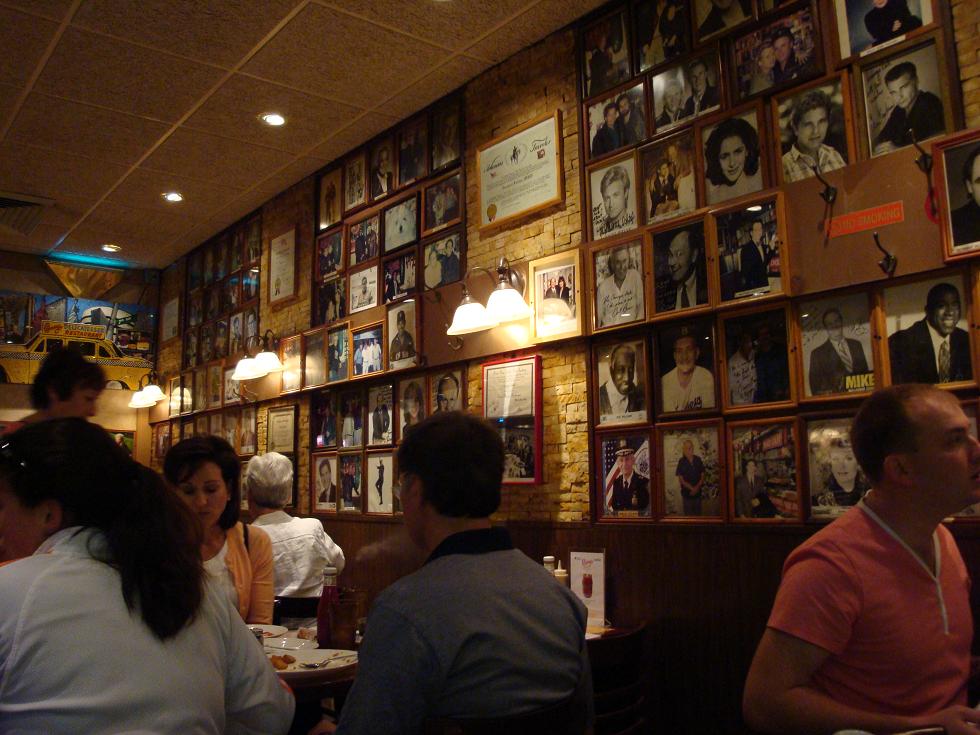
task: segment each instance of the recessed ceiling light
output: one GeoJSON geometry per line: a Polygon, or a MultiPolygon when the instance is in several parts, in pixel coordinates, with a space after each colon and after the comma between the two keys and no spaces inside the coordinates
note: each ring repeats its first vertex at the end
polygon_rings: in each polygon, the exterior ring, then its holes
{"type": "Polygon", "coordinates": [[[259,117],[264,123],[270,126],[276,127],[284,125],[286,121],[284,117],[280,114],[271,112],[262,114],[259,117]]]}
{"type": "Polygon", "coordinates": [[[121,250],[121,248],[119,245],[111,243],[104,243],[101,247],[102,250],[106,252],[117,252],[121,250]]]}
{"type": "Polygon", "coordinates": [[[175,203],[183,201],[183,195],[176,191],[170,191],[168,192],[164,192],[162,195],[165,200],[169,202],[175,203]]]}

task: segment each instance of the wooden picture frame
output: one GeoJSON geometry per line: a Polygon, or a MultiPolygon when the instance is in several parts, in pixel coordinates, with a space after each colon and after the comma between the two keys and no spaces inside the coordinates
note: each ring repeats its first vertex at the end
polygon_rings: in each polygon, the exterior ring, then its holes
{"type": "Polygon", "coordinates": [[[348,268],[352,268],[377,258],[381,251],[381,217],[379,212],[374,212],[346,225],[347,257],[348,268]]]}
{"type": "Polygon", "coordinates": [[[582,267],[581,249],[575,248],[529,261],[528,266],[528,288],[530,307],[532,312],[531,325],[533,342],[541,343],[580,336],[583,331],[583,315],[582,286],[585,273],[582,267]]]}
{"type": "Polygon", "coordinates": [[[393,444],[395,419],[394,400],[394,386],[391,382],[368,387],[368,435],[367,446],[371,447],[382,446],[389,446],[393,444]]]}
{"type": "Polygon", "coordinates": [[[350,352],[350,325],[347,321],[327,330],[327,384],[349,380],[350,375],[350,352]]]}
{"type": "Polygon", "coordinates": [[[262,220],[261,215],[257,215],[246,222],[245,264],[258,264],[261,259],[262,241],[262,220]]]}
{"type": "Polygon", "coordinates": [[[416,248],[411,248],[395,254],[385,259],[382,263],[383,278],[382,295],[383,303],[388,304],[405,298],[415,293],[417,289],[418,277],[418,253],[416,248]]]}
{"type": "Polygon", "coordinates": [[[481,232],[507,224],[565,201],[562,142],[562,117],[560,109],[533,119],[477,147],[476,157],[477,189],[480,216],[479,227],[481,232]]]}
{"type": "Polygon", "coordinates": [[[257,263],[250,266],[242,271],[242,295],[241,299],[243,307],[253,302],[257,303],[259,299],[261,279],[260,267],[257,263]]]}
{"type": "Polygon", "coordinates": [[[310,447],[315,451],[337,448],[338,410],[335,390],[319,390],[312,394],[310,413],[310,447]]]}
{"type": "Polygon", "coordinates": [[[237,357],[245,354],[245,311],[240,311],[229,316],[229,342],[228,353],[229,357],[237,357]]]}
{"type": "Polygon", "coordinates": [[[393,371],[412,368],[418,366],[421,353],[421,333],[419,329],[419,310],[415,299],[407,299],[388,305],[386,313],[384,363],[386,370],[393,371]]]}
{"type": "Polygon", "coordinates": [[[220,413],[222,420],[222,432],[220,436],[232,447],[236,454],[240,454],[238,443],[239,437],[240,409],[226,409],[220,413]]]}
{"type": "Polygon", "coordinates": [[[768,160],[769,152],[764,110],[760,100],[730,111],[723,116],[706,119],[695,126],[697,147],[701,154],[702,176],[698,178],[700,185],[699,200],[709,207],[723,205],[733,200],[760,193],[770,186],[768,160]]]}
{"type": "Polygon", "coordinates": [[[413,193],[412,195],[388,205],[382,210],[383,222],[383,253],[387,255],[401,248],[417,242],[419,238],[419,228],[418,193],[413,193]]]}
{"type": "MultiPolygon", "coordinates": [[[[460,228],[452,231],[442,233],[422,243],[420,264],[424,286],[429,289],[435,289],[458,281],[466,271],[465,234],[460,228]]],[[[417,269],[416,274],[416,284],[420,276],[417,269]]]]}
{"type": "Polygon", "coordinates": [[[313,513],[337,513],[337,453],[315,452],[310,455],[310,494],[313,513]]]}
{"type": "Polygon", "coordinates": [[[329,325],[347,316],[347,278],[342,275],[338,275],[320,284],[313,283],[313,296],[314,300],[312,320],[315,325],[329,325]]]}
{"type": "Polygon", "coordinates": [[[195,368],[199,365],[198,340],[199,329],[195,328],[189,328],[184,331],[182,341],[182,353],[181,368],[195,368]]]}
{"type": "Polygon", "coordinates": [[[462,105],[460,96],[453,96],[434,106],[431,112],[431,121],[432,133],[430,137],[430,172],[434,173],[442,169],[447,168],[460,160],[462,152],[462,105]]]}
{"type": "Polygon", "coordinates": [[[231,379],[235,371],[235,366],[225,366],[223,369],[223,397],[222,401],[224,406],[234,406],[239,404],[241,400],[239,381],[231,379]]]}
{"type": "Polygon", "coordinates": [[[944,260],[949,264],[980,255],[980,166],[980,130],[970,130],[936,141],[932,147],[934,166],[933,172],[942,238],[944,260]]]}
{"type": "Polygon", "coordinates": [[[717,349],[722,350],[722,404],[726,412],[734,413],[754,410],[763,405],[767,408],[793,408],[796,398],[795,361],[789,358],[789,349],[794,343],[790,335],[791,323],[788,304],[778,305],[760,305],[734,313],[719,315],[719,341],[717,349]],[[759,380],[759,352],[768,355],[763,363],[763,379],[759,380]]]}
{"type": "Polygon", "coordinates": [[[371,202],[377,202],[391,195],[395,190],[397,181],[396,172],[396,157],[394,137],[390,134],[376,140],[370,147],[367,191],[371,202]]]}
{"type": "Polygon", "coordinates": [[[404,437],[404,433],[407,427],[417,424],[426,417],[425,379],[424,375],[417,374],[400,379],[396,384],[398,401],[397,422],[398,429],[396,441],[401,442],[404,437]]]}
{"type": "Polygon", "coordinates": [[[542,483],[543,428],[540,354],[483,363],[483,417],[492,421],[499,431],[505,447],[505,465],[503,485],[537,485],[542,483]]]}
{"type": "Polygon", "coordinates": [[[428,173],[428,121],[426,115],[422,114],[410,120],[399,128],[397,135],[398,177],[397,188],[402,188],[424,178],[428,173]]]}
{"type": "Polygon", "coordinates": [[[467,404],[466,383],[466,366],[456,367],[449,366],[427,375],[428,391],[428,415],[452,411],[464,410],[467,404]]]}
{"type": "Polygon", "coordinates": [[[730,519],[737,523],[777,523],[802,521],[803,495],[800,489],[799,474],[799,429],[797,418],[769,418],[727,422],[727,433],[730,519]]]}
{"type": "Polygon", "coordinates": [[[326,283],[330,278],[334,277],[344,270],[344,227],[337,227],[320,233],[316,238],[315,251],[313,262],[313,284],[326,283]]]}
{"type": "Polygon", "coordinates": [[[740,7],[742,17],[732,22],[728,19],[722,18],[722,12],[715,8],[711,0],[692,0],[692,31],[694,35],[696,45],[700,45],[708,41],[727,35],[753,21],[755,17],[752,0],[734,0],[740,7]]]}
{"type": "Polygon", "coordinates": [[[586,189],[589,233],[591,241],[598,241],[632,232],[638,227],[639,174],[636,153],[632,150],[624,154],[603,159],[587,168],[588,185],[586,189]]]}
{"type": "Polygon", "coordinates": [[[209,322],[204,324],[200,327],[197,351],[197,358],[198,364],[211,362],[214,358],[214,323],[209,322]]]}
{"type": "Polygon", "coordinates": [[[213,342],[212,357],[215,359],[223,359],[228,356],[229,344],[229,322],[228,318],[223,318],[216,320],[213,324],[213,342]]]}
{"type": "Polygon", "coordinates": [[[284,394],[301,390],[303,373],[302,360],[302,335],[298,334],[282,338],[280,342],[280,357],[283,367],[281,375],[281,386],[280,393],[284,394]]]}
{"type": "Polygon", "coordinates": [[[338,394],[338,434],[337,439],[338,449],[362,448],[365,443],[365,415],[364,394],[361,389],[345,389],[338,394]]]}
{"type": "Polygon", "coordinates": [[[651,308],[653,318],[673,317],[683,314],[687,316],[707,311],[715,305],[718,291],[715,279],[717,269],[708,263],[710,255],[704,215],[698,214],[662,223],[658,228],[647,230],[645,234],[646,248],[650,253],[653,274],[651,308]]]}
{"type": "Polygon", "coordinates": [[[294,405],[268,407],[266,425],[267,431],[266,452],[278,452],[294,458],[296,451],[296,429],[298,406],[294,405]]]}
{"type": "Polygon", "coordinates": [[[804,515],[807,521],[826,521],[841,516],[861,500],[870,488],[870,483],[858,464],[853,452],[849,434],[854,413],[823,413],[803,417],[803,429],[801,433],[805,438],[807,451],[803,452],[807,489],[804,515]]]}
{"type": "Polygon", "coordinates": [[[336,166],[317,176],[317,232],[321,233],[339,223],[342,218],[343,201],[342,172],[341,167],[336,166]]]}
{"type": "Polygon", "coordinates": [[[629,20],[627,8],[620,8],[608,13],[583,27],[581,33],[581,60],[582,98],[593,97],[627,80],[631,76],[633,67],[630,56],[631,48],[628,26],[629,20]]]}
{"type": "Polygon", "coordinates": [[[880,51],[904,40],[921,34],[934,26],[938,19],[934,17],[933,0],[910,0],[907,4],[910,16],[915,17],[900,20],[897,29],[895,25],[896,18],[884,18],[888,14],[879,12],[884,23],[876,21],[872,23],[873,27],[880,27],[881,38],[875,38],[869,31],[864,17],[867,11],[871,9],[867,4],[852,0],[833,0],[834,9],[831,14],[838,41],[837,51],[842,66],[880,51]]]}
{"type": "Polygon", "coordinates": [[[661,14],[657,14],[657,0],[644,0],[633,5],[633,53],[634,67],[637,73],[641,74],[656,68],[673,59],[686,55],[691,50],[691,25],[688,0],[668,0],[661,14]],[[667,29],[666,34],[660,27],[667,29]]]}
{"type": "Polygon", "coordinates": [[[693,128],[688,128],[674,135],[654,141],[639,149],[638,156],[641,216],[643,224],[657,226],[666,222],[689,216],[698,208],[696,170],[699,164],[695,150],[695,138],[693,128]]]}
{"type": "Polygon", "coordinates": [[[240,436],[238,444],[238,452],[240,456],[248,456],[256,454],[258,449],[257,436],[257,406],[253,405],[242,407],[241,413],[240,436]]]}
{"type": "Polygon", "coordinates": [[[350,315],[372,308],[379,305],[379,264],[373,264],[354,271],[350,271],[347,277],[348,281],[347,291],[349,300],[348,311],[350,315]],[[360,287],[355,286],[359,283],[360,287]]]}
{"type": "Polygon", "coordinates": [[[351,347],[352,351],[351,368],[351,379],[362,378],[381,373],[384,369],[386,358],[386,351],[384,322],[378,321],[351,330],[351,347]]]}
{"type": "Polygon", "coordinates": [[[596,432],[594,437],[595,443],[595,485],[597,492],[596,504],[599,520],[653,520],[653,498],[651,490],[654,480],[654,466],[651,460],[651,429],[622,429],[624,430],[596,432]]]}
{"type": "Polygon", "coordinates": [[[194,386],[193,403],[195,412],[202,411],[208,408],[208,380],[206,367],[202,367],[194,370],[194,386]]]}
{"type": "Polygon", "coordinates": [[[207,381],[208,389],[207,408],[210,409],[220,408],[223,404],[224,387],[223,376],[223,362],[218,362],[207,365],[207,381]]]}
{"type": "Polygon", "coordinates": [[[643,242],[640,237],[630,237],[592,247],[589,252],[591,280],[593,291],[593,333],[635,322],[644,321],[647,316],[645,287],[642,280],[647,272],[643,242]],[[617,278],[620,272],[623,279],[617,278]]]}
{"type": "Polygon", "coordinates": [[[344,215],[349,214],[367,203],[367,175],[365,150],[362,148],[347,157],[343,164],[343,180],[344,184],[343,195],[343,207],[344,215]]]}
{"type": "Polygon", "coordinates": [[[270,247],[268,288],[268,299],[270,306],[277,307],[293,301],[297,298],[298,290],[298,265],[296,241],[297,228],[295,226],[270,240],[270,247]]]}
{"type": "Polygon", "coordinates": [[[190,414],[194,410],[193,401],[193,371],[188,370],[180,373],[180,415],[190,414]]]}
{"type": "Polygon", "coordinates": [[[302,338],[303,362],[303,372],[302,389],[324,385],[327,381],[326,348],[326,329],[321,327],[303,333],[302,338]]]}
{"type": "Polygon", "coordinates": [[[596,160],[619,151],[623,148],[640,144],[650,135],[651,127],[647,125],[646,113],[647,105],[646,83],[640,78],[608,91],[599,97],[583,102],[582,106],[583,122],[583,131],[587,133],[583,143],[587,160],[596,160]],[[619,104],[625,99],[628,103],[630,120],[623,122],[624,113],[619,104]]]}
{"type": "Polygon", "coordinates": [[[462,170],[455,170],[423,186],[422,195],[423,200],[421,234],[425,237],[460,223],[465,209],[465,193],[462,188],[463,179],[462,170]]]}
{"type": "Polygon", "coordinates": [[[722,523],[727,515],[726,453],[720,418],[707,420],[660,423],[655,427],[658,486],[658,493],[655,512],[658,520],[686,523],[722,523]]]}
{"type": "Polygon", "coordinates": [[[651,376],[651,385],[655,387],[657,414],[660,418],[696,415],[716,411],[719,405],[717,376],[719,362],[714,321],[710,315],[692,315],[687,319],[659,323],[652,335],[657,373],[651,376]]]}
{"type": "Polygon", "coordinates": [[[394,470],[394,453],[389,450],[368,452],[365,458],[366,466],[365,481],[362,492],[366,496],[365,513],[371,515],[392,515],[394,511],[393,506],[393,493],[395,481],[394,470]]]}
{"type": "Polygon", "coordinates": [[[651,122],[657,136],[690,123],[700,118],[721,110],[725,102],[726,80],[722,68],[718,45],[713,45],[702,49],[690,57],[665,65],[650,77],[650,108],[651,122]]]}
{"type": "Polygon", "coordinates": [[[356,453],[341,453],[337,455],[338,463],[338,496],[337,500],[338,512],[343,513],[363,513],[363,500],[364,462],[362,453],[356,453]]]}
{"type": "Polygon", "coordinates": [[[180,306],[181,300],[179,296],[176,296],[164,302],[160,311],[160,333],[159,346],[162,347],[180,338],[180,319],[181,313],[180,306]]]}
{"type": "Polygon", "coordinates": [[[650,423],[650,408],[651,386],[646,340],[644,334],[616,334],[616,339],[608,339],[595,342],[592,346],[592,363],[595,371],[593,385],[597,387],[594,394],[594,415],[597,420],[597,427],[606,428],[650,423]]]}

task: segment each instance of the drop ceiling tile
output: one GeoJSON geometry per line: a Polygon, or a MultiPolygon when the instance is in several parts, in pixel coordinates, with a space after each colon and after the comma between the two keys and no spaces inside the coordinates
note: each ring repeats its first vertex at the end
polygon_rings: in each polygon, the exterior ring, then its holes
{"type": "Polygon", "coordinates": [[[179,129],[150,155],[143,164],[146,169],[188,175],[206,181],[236,188],[248,188],[257,180],[274,172],[291,161],[292,157],[287,153],[240,141],[184,129],[179,129]]]}
{"type": "Polygon", "coordinates": [[[8,140],[33,144],[39,147],[87,156],[126,165],[134,163],[169,129],[169,125],[124,113],[111,111],[34,92],[29,96],[8,133],[8,140]]]}
{"type": "Polygon", "coordinates": [[[0,7],[0,81],[5,83],[20,84],[27,82],[58,28],[58,24],[16,11],[8,8],[0,7]]]}
{"type": "Polygon", "coordinates": [[[460,56],[451,60],[384,103],[384,109],[401,118],[405,118],[465,84],[487,68],[490,64],[467,57],[460,56]]]}
{"type": "Polygon", "coordinates": [[[23,86],[10,84],[0,83],[0,129],[3,129],[7,122],[9,117],[13,111],[18,95],[23,91],[23,86]]]}
{"type": "Polygon", "coordinates": [[[58,200],[69,197],[74,197],[91,205],[125,174],[126,168],[111,163],[42,149],[8,141],[0,145],[0,190],[58,200]]]}
{"type": "Polygon", "coordinates": [[[69,226],[55,226],[41,223],[35,228],[29,236],[19,235],[6,230],[0,231],[0,250],[4,250],[39,255],[43,255],[56,245],[68,230],[69,226]]]}
{"type": "Polygon", "coordinates": [[[258,2],[229,2],[225,0],[140,0],[136,2],[120,2],[116,0],[87,0],[73,18],[73,24],[95,30],[186,57],[227,67],[233,66],[275,26],[296,4],[296,0],[262,0],[258,2]]]}
{"type": "Polygon", "coordinates": [[[81,218],[91,207],[91,202],[84,199],[78,199],[71,196],[57,200],[55,204],[45,209],[40,221],[43,224],[68,229],[78,223],[81,218]]]}
{"type": "Polygon", "coordinates": [[[465,49],[467,53],[496,62],[502,61],[604,4],[605,0],[542,0],[527,12],[511,21],[482,40],[465,49]]]}
{"type": "Polygon", "coordinates": [[[374,112],[370,112],[353,121],[352,124],[331,136],[311,151],[311,155],[327,161],[332,161],[339,158],[356,147],[399,122],[400,118],[374,112]]]}
{"type": "Polygon", "coordinates": [[[256,191],[265,192],[270,197],[283,191],[314,172],[324,167],[329,161],[323,159],[311,157],[303,157],[296,160],[280,171],[259,183],[256,187],[256,191]]]}
{"type": "Polygon", "coordinates": [[[113,202],[106,201],[100,204],[85,220],[85,225],[100,228],[106,228],[137,241],[160,242],[169,242],[197,223],[182,212],[139,209],[113,202]]]}
{"type": "Polygon", "coordinates": [[[214,68],[76,29],[68,29],[38,80],[36,90],[121,111],[167,121],[175,121],[188,111],[195,102],[220,79],[224,72],[214,68]]]}
{"type": "Polygon", "coordinates": [[[413,80],[443,59],[447,53],[429,44],[415,40],[365,21],[316,5],[309,5],[290,22],[243,67],[243,71],[362,108],[372,106],[413,80]]]}
{"type": "Polygon", "coordinates": [[[301,153],[347,123],[362,110],[340,103],[330,101],[247,76],[235,75],[221,86],[185,123],[186,127],[263,145],[296,154],[301,153]],[[277,112],[286,118],[286,124],[280,127],[270,127],[259,120],[257,116],[265,112],[277,112]]]}
{"type": "Polygon", "coordinates": [[[12,8],[19,9],[25,12],[54,20],[61,21],[72,4],[72,0],[0,0],[0,5],[7,6],[12,8]]]}
{"type": "Polygon", "coordinates": [[[121,261],[132,267],[163,267],[169,263],[163,262],[159,252],[165,243],[158,239],[146,239],[124,235],[109,228],[88,226],[81,226],[70,233],[52,254],[81,254],[121,261]],[[113,254],[108,254],[101,250],[101,245],[109,241],[121,246],[122,250],[113,254]]]}
{"type": "Polygon", "coordinates": [[[107,201],[114,202],[139,209],[176,214],[193,221],[202,221],[207,219],[211,214],[237,197],[242,191],[238,188],[209,183],[179,175],[138,168],[128,175],[124,181],[107,197],[107,201]],[[184,201],[177,203],[169,203],[163,199],[162,192],[174,190],[183,193],[184,201]]]}

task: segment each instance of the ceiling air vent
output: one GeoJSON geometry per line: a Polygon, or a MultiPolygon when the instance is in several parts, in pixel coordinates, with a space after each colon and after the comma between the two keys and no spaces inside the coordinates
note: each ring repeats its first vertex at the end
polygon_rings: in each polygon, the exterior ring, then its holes
{"type": "Polygon", "coordinates": [[[29,236],[40,221],[45,209],[53,205],[55,200],[12,193],[0,192],[0,232],[5,232],[29,236]]]}

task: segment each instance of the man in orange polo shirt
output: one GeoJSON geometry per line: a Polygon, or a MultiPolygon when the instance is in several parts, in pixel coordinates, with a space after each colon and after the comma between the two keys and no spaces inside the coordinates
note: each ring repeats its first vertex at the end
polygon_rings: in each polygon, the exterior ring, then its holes
{"type": "Polygon", "coordinates": [[[948,734],[976,733],[980,712],[965,706],[973,629],[969,598],[969,577],[951,534],[941,523],[943,519],[980,499],[980,445],[970,433],[970,423],[954,396],[929,385],[900,385],[876,392],[864,402],[852,425],[851,440],[858,460],[873,488],[857,506],[805,542],[789,555],[771,615],[748,675],[743,702],[744,720],[756,730],[772,733],[832,732],[849,727],[879,733],[942,725],[948,734]]]}

